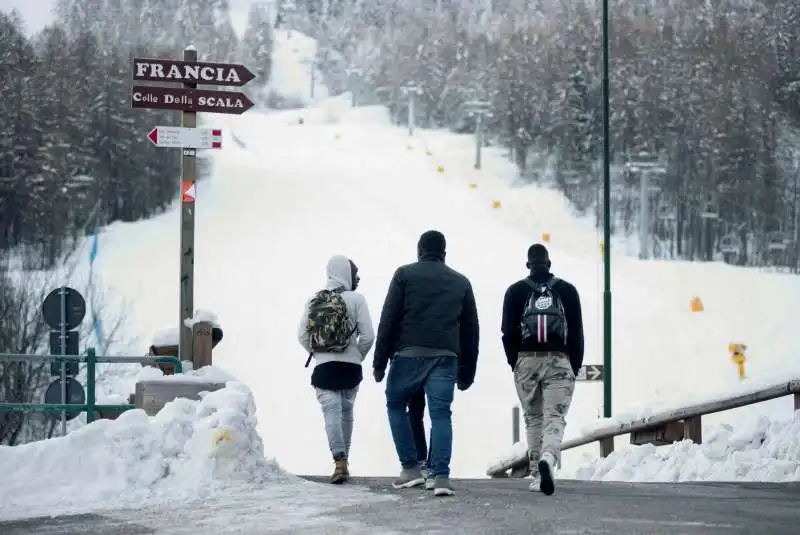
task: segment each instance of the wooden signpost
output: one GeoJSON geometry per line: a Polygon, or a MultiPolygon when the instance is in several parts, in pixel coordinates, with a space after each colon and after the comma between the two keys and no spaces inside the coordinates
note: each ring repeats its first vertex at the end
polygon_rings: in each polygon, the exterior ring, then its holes
{"type": "Polygon", "coordinates": [[[194,363],[192,344],[192,329],[185,323],[193,314],[195,216],[196,150],[221,148],[221,131],[215,129],[208,133],[188,132],[197,128],[197,112],[233,114],[241,114],[253,107],[253,102],[241,92],[197,89],[198,85],[242,87],[256,76],[243,65],[205,62],[197,62],[197,49],[190,45],[184,50],[183,61],[151,58],[133,58],[133,81],[179,84],[181,86],[132,85],[131,108],[174,110],[181,112],[181,127],[157,126],[146,135],[155,146],[182,149],[181,175],[181,234],[180,243],[181,255],[180,268],[179,357],[181,361],[190,360],[194,363]]]}

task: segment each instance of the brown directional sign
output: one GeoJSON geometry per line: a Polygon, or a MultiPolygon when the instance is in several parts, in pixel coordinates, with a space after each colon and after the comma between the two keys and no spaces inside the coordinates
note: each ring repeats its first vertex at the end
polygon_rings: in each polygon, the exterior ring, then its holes
{"type": "Polygon", "coordinates": [[[253,106],[253,102],[245,95],[239,92],[202,90],[174,87],[148,86],[133,86],[132,91],[131,104],[132,108],[162,109],[195,112],[201,112],[231,114],[242,114],[253,106]]]}
{"type": "Polygon", "coordinates": [[[191,84],[241,87],[255,78],[254,74],[243,65],[233,64],[202,62],[189,62],[173,60],[146,58],[133,58],[133,79],[139,81],[184,83],[191,84]]]}

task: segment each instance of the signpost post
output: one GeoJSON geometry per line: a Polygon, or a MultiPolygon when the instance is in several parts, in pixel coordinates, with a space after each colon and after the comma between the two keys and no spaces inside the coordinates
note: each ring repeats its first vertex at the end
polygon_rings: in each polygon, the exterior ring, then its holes
{"type": "Polygon", "coordinates": [[[180,242],[181,258],[180,262],[179,345],[178,356],[181,361],[189,360],[194,362],[192,347],[192,330],[184,322],[193,315],[195,218],[195,187],[197,176],[196,158],[198,149],[217,149],[222,147],[221,130],[213,129],[197,129],[197,112],[241,114],[253,107],[253,102],[241,92],[197,89],[198,85],[241,87],[256,77],[244,65],[207,62],[199,62],[197,49],[191,45],[185,48],[182,61],[150,58],[133,58],[133,81],[180,83],[183,87],[170,87],[147,85],[132,85],[131,106],[135,108],[175,110],[181,112],[181,127],[157,126],[147,134],[150,141],[157,147],[182,148],[181,173],[181,227],[180,242]]]}
{"type": "MultiPolygon", "coordinates": [[[[195,206],[195,196],[187,197],[184,193],[187,189],[196,187],[196,147],[184,147],[182,151],[181,174],[181,217],[180,248],[181,252],[180,263],[179,344],[178,356],[181,361],[188,360],[193,361],[193,340],[191,328],[185,325],[185,320],[193,316],[194,270],[195,206]]],[[[197,112],[192,109],[191,105],[185,105],[181,111],[181,127],[191,129],[196,128],[197,112]]],[[[191,64],[197,62],[197,49],[193,46],[188,46],[184,51],[184,61],[191,64]]],[[[197,83],[184,83],[183,87],[189,91],[197,89],[197,83]]]]}

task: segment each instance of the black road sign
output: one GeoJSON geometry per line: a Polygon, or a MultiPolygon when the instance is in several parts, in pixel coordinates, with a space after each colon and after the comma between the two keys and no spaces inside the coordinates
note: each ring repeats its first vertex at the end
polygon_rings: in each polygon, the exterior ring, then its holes
{"type": "Polygon", "coordinates": [[[578,375],[576,376],[576,380],[581,381],[604,381],[604,365],[588,364],[590,365],[583,365],[580,369],[578,375]]]}
{"type": "Polygon", "coordinates": [[[132,87],[131,102],[131,108],[160,109],[193,112],[200,112],[241,115],[255,105],[244,93],[232,91],[226,91],[191,89],[179,87],[144,86],[137,85],[132,87]]]}
{"type": "Polygon", "coordinates": [[[71,330],[79,326],[85,317],[86,313],[86,303],[82,295],[75,289],[68,287],[61,287],[49,293],[42,305],[42,312],[46,323],[52,330],[71,330]],[[65,316],[62,321],[62,294],[63,294],[65,309],[65,316]]]}
{"type": "MultiPolygon", "coordinates": [[[[79,335],[78,331],[50,331],[49,335],[50,351],[50,355],[79,355],[79,335]]],[[[77,361],[66,361],[66,376],[73,376],[78,374],[79,364],[77,361]]],[[[60,376],[61,372],[61,361],[51,362],[50,369],[51,376],[60,376]]]]}
{"type": "MultiPolygon", "coordinates": [[[[84,404],[86,401],[86,394],[82,385],[72,377],[68,377],[66,381],[66,404],[84,404]]],[[[44,404],[62,404],[61,380],[59,378],[51,382],[45,393],[44,404]]],[[[71,420],[77,417],[81,411],[66,411],[66,419],[71,420]]]]}

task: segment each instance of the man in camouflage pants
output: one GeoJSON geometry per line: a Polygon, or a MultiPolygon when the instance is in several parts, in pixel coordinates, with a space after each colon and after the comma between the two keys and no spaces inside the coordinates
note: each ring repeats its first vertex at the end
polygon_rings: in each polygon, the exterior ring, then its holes
{"type": "Polygon", "coordinates": [[[517,393],[524,413],[531,474],[533,478],[530,488],[551,496],[555,489],[553,475],[554,469],[560,462],[561,444],[565,428],[565,418],[570,406],[575,385],[575,378],[582,366],[584,343],[581,307],[578,292],[572,284],[554,277],[550,272],[551,263],[547,249],[541,243],[529,247],[527,266],[530,271],[529,276],[511,285],[505,293],[502,324],[502,339],[507,360],[513,371],[517,393]]]}

